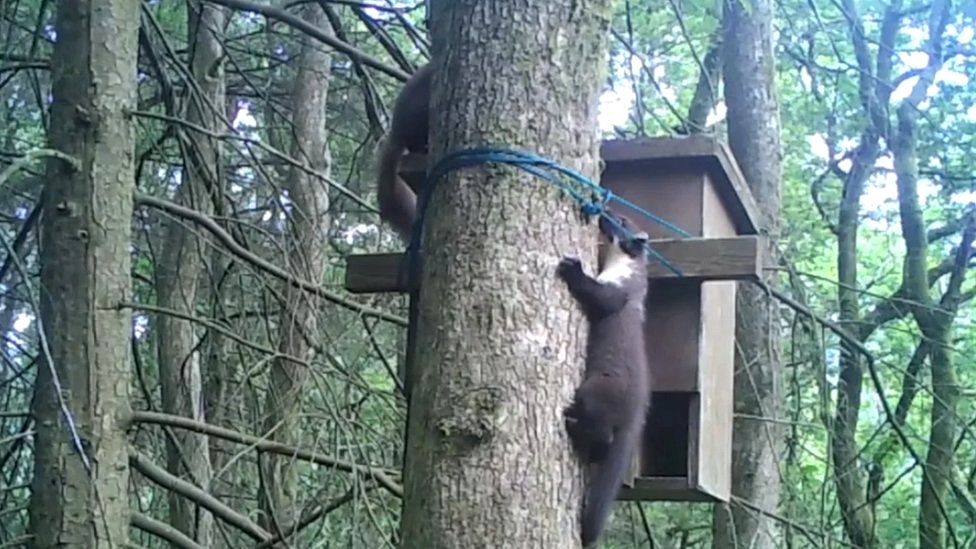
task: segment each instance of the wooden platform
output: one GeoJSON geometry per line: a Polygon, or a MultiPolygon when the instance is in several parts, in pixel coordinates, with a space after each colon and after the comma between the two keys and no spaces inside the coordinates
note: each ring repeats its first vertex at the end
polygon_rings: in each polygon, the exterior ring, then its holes
{"type": "MultiPolygon", "coordinates": [[[[753,235],[735,237],[671,239],[650,241],[649,245],[682,273],[684,279],[704,281],[711,280],[757,280],[762,269],[760,237],[753,235]]],[[[405,260],[405,253],[383,253],[348,255],[345,279],[345,286],[348,291],[359,294],[392,292],[401,293],[408,292],[404,281],[398,280],[401,262],[405,260]]],[[[654,279],[677,278],[676,274],[660,262],[652,259],[648,266],[649,277],[654,279]]]]}

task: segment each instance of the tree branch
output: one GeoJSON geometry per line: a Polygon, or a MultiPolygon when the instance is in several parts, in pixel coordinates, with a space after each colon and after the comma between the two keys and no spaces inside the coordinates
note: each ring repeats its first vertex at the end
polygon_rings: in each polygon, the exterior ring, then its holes
{"type": "Polygon", "coordinates": [[[956,251],[954,264],[949,275],[949,282],[940,302],[944,311],[950,311],[954,313],[962,300],[961,288],[971,259],[976,252],[973,248],[974,239],[976,239],[976,206],[970,210],[967,216],[966,226],[963,232],[961,242],[956,251]]]}
{"type": "Polygon", "coordinates": [[[378,59],[326,33],[299,17],[282,9],[267,4],[245,0],[207,0],[213,3],[226,6],[237,10],[253,12],[286,24],[328,45],[360,62],[401,80],[405,81],[409,78],[408,74],[384,63],[378,59]]]}
{"type": "MultiPolygon", "coordinates": [[[[297,533],[322,517],[334,511],[343,505],[353,500],[356,494],[357,487],[353,486],[346,493],[323,506],[319,506],[311,512],[305,514],[296,522],[292,525],[282,529],[282,533],[276,535],[272,538],[257,545],[254,549],[269,549],[278,542],[297,533]]],[[[364,491],[368,492],[375,489],[375,485],[364,486],[364,491]]]]}
{"type": "MultiPolygon", "coordinates": [[[[887,298],[877,303],[860,324],[858,330],[858,335],[862,341],[867,340],[878,328],[887,323],[902,317],[909,313],[912,303],[907,295],[903,280],[902,285],[887,298]]],[[[953,257],[947,257],[939,265],[928,270],[927,278],[929,289],[933,286],[943,277],[951,273],[957,262],[953,257]]],[[[976,257],[976,249],[970,249],[970,258],[976,257]]]]}
{"type": "Polygon", "coordinates": [[[140,193],[135,193],[134,198],[136,204],[152,207],[197,223],[207,230],[233,254],[257,268],[279,279],[343,307],[368,317],[379,318],[406,327],[406,320],[402,317],[357,303],[310,282],[296,278],[290,273],[269,262],[245,248],[210,217],[192,209],[184,207],[169,201],[140,193]]]}
{"type": "Polygon", "coordinates": [[[129,455],[129,463],[132,468],[138,471],[148,479],[162,487],[175,492],[205,508],[215,516],[230,525],[235,527],[256,541],[263,541],[268,539],[272,536],[249,519],[233,510],[205,491],[169,473],[162,468],[154,464],[151,459],[132,449],[129,455]]]}
{"type": "Polygon", "coordinates": [[[198,544],[192,539],[177,529],[167,524],[149,517],[141,513],[129,511],[129,522],[131,526],[155,536],[169,543],[173,546],[182,549],[206,549],[198,544]]]}
{"type": "Polygon", "coordinates": [[[185,417],[153,412],[138,411],[130,415],[130,422],[171,426],[193,431],[251,447],[259,451],[277,454],[356,474],[368,479],[374,480],[392,494],[401,498],[404,490],[382,469],[360,465],[324,456],[319,453],[308,451],[237,432],[232,430],[196,421],[185,417]]]}

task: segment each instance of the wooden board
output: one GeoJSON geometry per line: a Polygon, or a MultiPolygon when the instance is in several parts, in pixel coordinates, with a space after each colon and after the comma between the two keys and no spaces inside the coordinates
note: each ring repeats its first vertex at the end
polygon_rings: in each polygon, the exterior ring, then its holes
{"type": "Polygon", "coordinates": [[[623,486],[616,500],[623,501],[657,501],[719,503],[726,501],[689,485],[688,479],[679,477],[639,477],[635,479],[632,487],[623,486]]]}
{"type": "MultiPolygon", "coordinates": [[[[649,241],[652,248],[682,272],[682,278],[698,280],[756,280],[763,269],[760,236],[749,235],[744,236],[721,238],[696,238],[657,240],[649,241]]],[[[405,284],[399,275],[401,262],[405,258],[403,253],[383,253],[379,254],[360,254],[347,256],[345,288],[352,293],[406,292],[405,284]]],[[[652,261],[649,267],[649,277],[653,279],[670,279],[679,277],[658,261],[652,261]]]]}
{"type": "Polygon", "coordinates": [[[695,473],[693,480],[695,488],[712,496],[721,501],[728,501],[731,494],[733,421],[734,415],[734,347],[735,311],[737,287],[735,282],[724,282],[714,281],[701,285],[701,344],[698,360],[698,384],[700,391],[696,404],[698,416],[702,419],[695,433],[698,439],[694,445],[697,450],[695,473]]]}

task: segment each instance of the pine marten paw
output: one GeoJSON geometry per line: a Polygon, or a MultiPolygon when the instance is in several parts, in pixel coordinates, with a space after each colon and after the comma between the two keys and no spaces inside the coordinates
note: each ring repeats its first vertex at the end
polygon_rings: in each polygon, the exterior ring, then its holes
{"type": "Polygon", "coordinates": [[[579,441],[583,440],[583,435],[582,426],[578,418],[566,416],[564,419],[564,427],[569,437],[575,446],[579,446],[579,441]]]}
{"type": "Polygon", "coordinates": [[[573,434],[580,429],[581,413],[578,402],[575,401],[571,404],[563,409],[563,417],[567,431],[573,434]]]}
{"type": "Polygon", "coordinates": [[[572,447],[579,455],[584,456],[587,454],[586,438],[579,418],[574,414],[574,410],[568,408],[564,410],[564,426],[572,447]]]}
{"type": "Polygon", "coordinates": [[[579,423],[579,418],[576,414],[575,410],[571,408],[566,408],[563,412],[563,417],[566,429],[571,432],[574,431],[579,423]]]}
{"type": "Polygon", "coordinates": [[[578,257],[564,256],[557,267],[557,274],[560,278],[565,279],[583,274],[581,261],[578,257]]]}

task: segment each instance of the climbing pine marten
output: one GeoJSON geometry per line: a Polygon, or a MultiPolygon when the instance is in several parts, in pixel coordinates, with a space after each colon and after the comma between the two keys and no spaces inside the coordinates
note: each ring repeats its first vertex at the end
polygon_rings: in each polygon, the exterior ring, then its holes
{"type": "MultiPolygon", "coordinates": [[[[648,286],[645,251],[646,233],[628,235],[605,217],[600,217],[599,229],[609,242],[599,259],[599,273],[595,279],[583,272],[580,260],[574,257],[563,257],[556,271],[583,311],[589,325],[584,381],[576,390],[572,404],[564,410],[566,428],[574,447],[587,464],[596,464],[585,494],[581,522],[581,537],[584,548],[594,543],[604,528],[642,433],[649,403],[650,383],[644,338],[644,304],[648,286]]],[[[635,232],[632,222],[619,216],[617,221],[630,233],[635,232]]]]}
{"type": "Polygon", "coordinates": [[[409,240],[417,217],[415,192],[397,174],[404,150],[414,153],[426,152],[428,146],[429,116],[429,105],[431,92],[432,68],[429,64],[418,69],[405,84],[394,104],[389,131],[381,143],[377,156],[377,194],[381,219],[390,224],[403,240],[409,240]]]}

